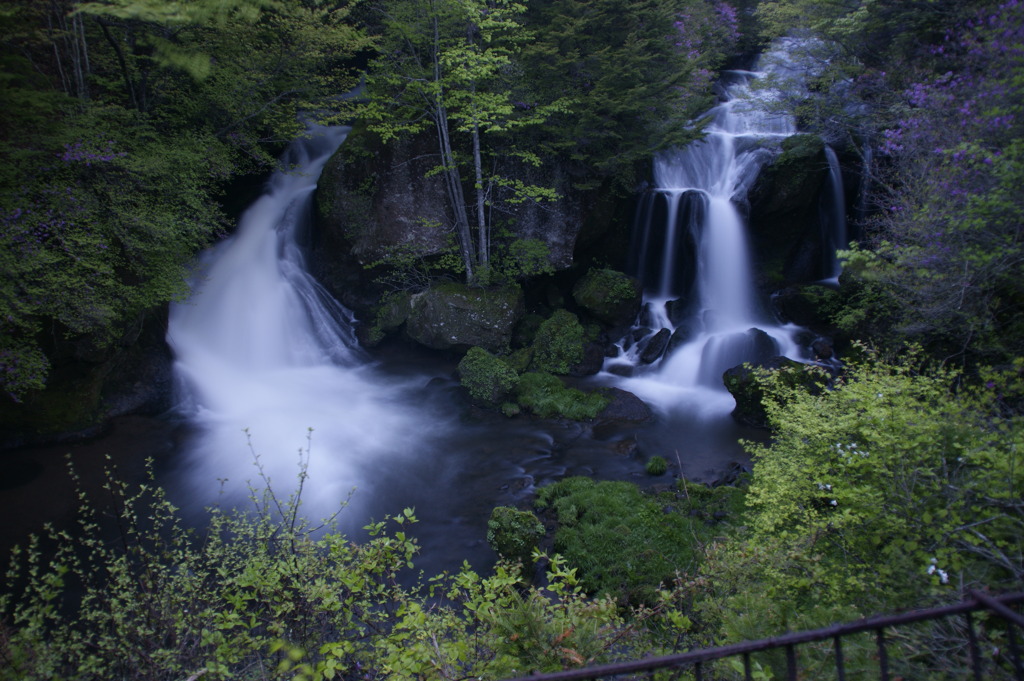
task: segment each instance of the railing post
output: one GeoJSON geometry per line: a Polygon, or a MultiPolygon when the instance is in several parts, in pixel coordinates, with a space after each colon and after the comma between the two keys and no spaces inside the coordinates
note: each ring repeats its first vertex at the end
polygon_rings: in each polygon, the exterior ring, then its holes
{"type": "Polygon", "coordinates": [[[1008,645],[1010,650],[1011,662],[1013,669],[1015,678],[1019,681],[1024,681],[1024,667],[1022,667],[1020,652],[1018,645],[1015,624],[1012,622],[1008,622],[1007,631],[1008,645]]]}
{"type": "Polygon", "coordinates": [[[972,670],[975,681],[982,681],[982,662],[977,637],[971,612],[964,612],[964,616],[967,627],[968,639],[972,670]]]}
{"type": "Polygon", "coordinates": [[[834,637],[835,662],[837,673],[837,677],[838,681],[845,681],[845,670],[843,650],[842,647],[841,636],[838,635],[834,637]]]}
{"type": "Polygon", "coordinates": [[[795,650],[795,646],[789,643],[786,647],[787,677],[787,681],[797,681],[797,668],[795,650]]]}
{"type": "Polygon", "coordinates": [[[745,681],[752,681],[752,674],[750,653],[746,651],[743,655],[744,675],[745,681]]]}
{"type": "Polygon", "coordinates": [[[889,681],[888,657],[885,643],[884,628],[880,628],[876,630],[876,639],[879,656],[880,674],[881,681],[889,681]]]}

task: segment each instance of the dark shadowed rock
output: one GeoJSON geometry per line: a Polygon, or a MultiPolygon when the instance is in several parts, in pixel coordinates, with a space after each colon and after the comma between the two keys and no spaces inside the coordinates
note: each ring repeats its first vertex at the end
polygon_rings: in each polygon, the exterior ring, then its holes
{"type": "Polygon", "coordinates": [[[606,354],[606,347],[598,343],[587,343],[584,347],[584,355],[582,361],[573,365],[570,369],[569,375],[578,377],[597,374],[601,370],[606,354]]]}
{"type": "Polygon", "coordinates": [[[669,329],[662,328],[648,340],[640,356],[641,363],[650,364],[658,360],[664,353],[671,336],[669,329]]]}
{"type": "Polygon", "coordinates": [[[832,359],[835,353],[832,341],[827,338],[816,338],[811,344],[811,348],[814,354],[815,359],[824,361],[832,359]]]}
{"type": "Polygon", "coordinates": [[[784,320],[813,329],[820,333],[829,333],[832,326],[830,318],[832,308],[837,304],[839,293],[833,288],[817,284],[801,286],[793,286],[782,289],[772,296],[772,302],[775,309],[784,320]]]}
{"type": "Polygon", "coordinates": [[[674,326],[678,326],[687,316],[689,306],[686,301],[679,299],[666,301],[665,306],[667,315],[670,321],[674,326]]]}
{"type": "Polygon", "coordinates": [[[786,283],[821,279],[828,274],[821,271],[822,247],[819,207],[819,194],[827,188],[829,169],[823,140],[816,135],[800,134],[786,138],[782,144],[782,153],[762,170],[748,194],[750,209],[749,221],[753,253],[759,270],[772,288],[786,283]]]}
{"type": "Polygon", "coordinates": [[[771,361],[778,355],[779,349],[777,342],[769,334],[762,330],[757,328],[752,328],[747,331],[747,336],[751,339],[753,350],[753,354],[749,362],[756,365],[763,365],[771,361]]]}
{"type": "Polygon", "coordinates": [[[692,339],[694,335],[692,328],[687,324],[682,324],[677,327],[670,338],[666,348],[666,355],[671,354],[677,348],[692,339]]]}
{"type": "Polygon", "coordinates": [[[636,424],[647,423],[653,419],[653,413],[647,405],[635,395],[626,391],[616,388],[609,388],[605,393],[611,400],[607,407],[598,414],[596,421],[611,423],[636,424]]]}
{"type": "Polygon", "coordinates": [[[508,350],[515,325],[525,315],[525,306],[521,289],[516,286],[497,289],[480,289],[452,283],[434,286],[411,297],[409,314],[406,323],[406,332],[409,337],[427,347],[438,349],[481,347],[493,353],[502,353],[508,350]]]}

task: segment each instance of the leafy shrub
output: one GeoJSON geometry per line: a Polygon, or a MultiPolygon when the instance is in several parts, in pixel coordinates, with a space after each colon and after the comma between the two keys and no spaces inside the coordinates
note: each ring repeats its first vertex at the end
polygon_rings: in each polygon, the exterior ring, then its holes
{"type": "Polygon", "coordinates": [[[501,403],[517,385],[519,378],[515,371],[499,358],[479,347],[472,347],[460,361],[458,368],[461,383],[469,392],[474,401],[489,406],[495,406],[501,403]]]}
{"type": "Polygon", "coordinates": [[[518,561],[524,566],[532,564],[532,554],[544,532],[544,527],[531,511],[522,511],[506,506],[500,506],[493,509],[488,523],[487,540],[489,544],[501,557],[513,562],[518,561]]]}
{"type": "Polygon", "coordinates": [[[144,680],[200,678],[217,681],[250,678],[272,681],[336,678],[449,678],[438,670],[452,670],[458,677],[500,678],[649,655],[657,643],[642,627],[653,612],[638,612],[628,625],[611,600],[588,598],[562,558],[551,556],[544,593],[523,583],[517,571],[500,562],[492,575],[483,578],[467,565],[455,575],[442,575],[407,590],[398,583],[399,574],[411,567],[418,543],[405,531],[416,519],[411,508],[367,528],[369,539],[357,545],[338,533],[332,524],[312,526],[300,517],[301,488],[285,502],[271,492],[253,493],[254,508],[234,511],[211,510],[207,528],[199,533],[187,529],[161,489],[149,483],[135,489],[110,477],[107,487],[114,502],[117,530],[113,542],[96,509],[83,500],[81,524],[75,533],[50,531],[55,553],[45,556],[38,538],[14,554],[6,592],[0,598],[0,680],[129,678],[144,680]]]}
{"type": "Polygon", "coordinates": [[[118,513],[119,541],[111,541],[97,511],[84,501],[76,533],[50,531],[57,548],[54,557],[44,557],[35,539],[25,551],[16,551],[9,579],[21,579],[26,586],[0,596],[4,633],[0,679],[183,678],[234,679],[241,668],[278,668],[291,651],[321,651],[311,659],[340,673],[370,661],[354,642],[365,639],[391,618],[382,604],[403,601],[406,594],[395,578],[417,552],[416,542],[400,531],[383,537],[384,526],[393,523],[399,528],[416,520],[409,508],[391,520],[369,526],[370,541],[358,546],[332,530],[313,539],[314,528],[298,515],[298,497],[284,503],[268,491],[254,497],[254,512],[212,510],[202,538],[187,530],[160,488],[142,484],[137,490],[111,477],[106,484],[118,513]],[[330,649],[320,648],[331,637],[330,649]]]}
{"type": "Polygon", "coordinates": [[[572,366],[582,361],[584,354],[584,330],[575,315],[561,308],[540,325],[532,345],[534,351],[532,369],[543,372],[558,374],[568,374],[572,366]]]}
{"type": "Polygon", "coordinates": [[[660,476],[666,473],[668,468],[666,460],[660,456],[653,456],[646,462],[645,469],[648,474],[654,476],[660,476]]]}
{"type": "Polygon", "coordinates": [[[558,377],[544,373],[530,372],[522,376],[516,389],[516,395],[519,403],[542,418],[552,418],[558,416],[577,420],[592,419],[608,405],[609,399],[597,392],[585,393],[577,389],[566,387],[558,377]]]}
{"type": "Polygon", "coordinates": [[[1024,576],[1024,547],[1019,539],[1022,522],[1024,421],[1013,410],[1022,392],[1020,362],[1009,371],[989,374],[983,385],[972,386],[951,370],[930,368],[911,352],[894,364],[868,352],[865,360],[851,363],[834,389],[813,393],[764,373],[766,406],[777,436],[769,444],[747,446],[756,457],[743,536],[721,547],[707,573],[715,582],[717,608],[730,640],[774,635],[782,630],[914,606],[928,600],[956,599],[959,585],[1011,590],[1024,576]],[[747,595],[759,594],[755,604],[747,595]]]}

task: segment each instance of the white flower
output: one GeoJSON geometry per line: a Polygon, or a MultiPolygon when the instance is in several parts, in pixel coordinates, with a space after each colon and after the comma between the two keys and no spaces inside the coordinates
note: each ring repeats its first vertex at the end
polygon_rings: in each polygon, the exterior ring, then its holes
{"type": "Polygon", "coordinates": [[[837,500],[833,499],[830,501],[830,505],[831,505],[834,507],[838,505],[838,504],[837,500]]]}
{"type": "Polygon", "coordinates": [[[933,557],[929,560],[929,565],[926,571],[927,575],[937,574],[941,584],[948,584],[949,580],[949,574],[944,570],[937,567],[937,559],[933,557]]]}

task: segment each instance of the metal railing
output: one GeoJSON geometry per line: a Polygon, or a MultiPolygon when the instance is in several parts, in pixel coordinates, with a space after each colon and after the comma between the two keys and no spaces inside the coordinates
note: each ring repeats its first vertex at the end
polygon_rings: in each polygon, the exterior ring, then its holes
{"type": "Polygon", "coordinates": [[[986,611],[1004,620],[1006,624],[1007,669],[1002,670],[1018,681],[1024,681],[1024,663],[1021,652],[1020,633],[1024,631],[1024,617],[1009,606],[1024,603],[1024,592],[995,596],[971,590],[969,599],[956,604],[866,619],[819,629],[792,633],[764,639],[671,655],[522,677],[507,681],[577,681],[642,675],[653,679],[656,672],[674,671],[679,677],[685,674],[699,681],[711,681],[707,671],[708,663],[729,658],[741,657],[744,678],[748,681],[754,679],[753,652],[784,651],[787,681],[795,681],[800,677],[797,661],[797,647],[803,644],[832,640],[835,676],[838,681],[847,681],[847,672],[842,639],[860,633],[874,633],[878,674],[881,681],[895,681],[890,668],[890,655],[887,631],[913,623],[963,616],[966,631],[970,678],[979,681],[990,678],[982,655],[973,612],[986,611]]]}

